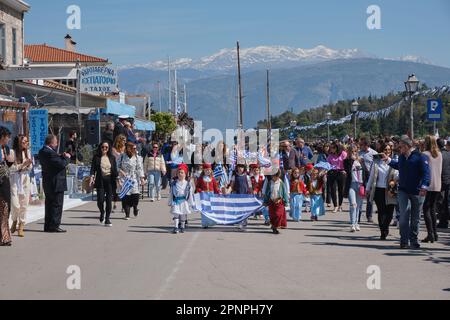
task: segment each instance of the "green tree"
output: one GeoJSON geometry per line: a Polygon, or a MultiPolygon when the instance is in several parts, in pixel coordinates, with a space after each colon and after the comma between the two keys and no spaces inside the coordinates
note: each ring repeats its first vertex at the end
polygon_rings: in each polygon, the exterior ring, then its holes
{"type": "Polygon", "coordinates": [[[176,120],[175,119],[171,113],[167,113],[161,112],[160,113],[156,113],[151,116],[151,121],[155,122],[156,126],[156,133],[155,131],[156,137],[160,140],[164,140],[169,136],[176,130],[177,126],[176,120]]]}

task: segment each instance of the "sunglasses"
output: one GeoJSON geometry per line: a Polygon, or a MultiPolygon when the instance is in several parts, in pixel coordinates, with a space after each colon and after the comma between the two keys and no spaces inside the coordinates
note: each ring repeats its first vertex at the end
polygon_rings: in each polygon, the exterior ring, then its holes
{"type": "Polygon", "coordinates": [[[153,149],[158,149],[160,147],[157,146],[153,146],[153,149]]]}
{"type": "Polygon", "coordinates": [[[101,149],[109,149],[109,147],[107,146],[102,146],[101,149]]]}

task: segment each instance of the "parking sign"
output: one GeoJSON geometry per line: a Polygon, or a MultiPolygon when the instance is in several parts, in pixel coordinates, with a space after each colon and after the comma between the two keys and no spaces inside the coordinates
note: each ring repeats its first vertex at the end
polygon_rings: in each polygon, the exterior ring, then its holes
{"type": "Polygon", "coordinates": [[[442,121],[442,109],[443,111],[442,104],[442,100],[440,99],[429,99],[427,105],[427,119],[430,121],[437,122],[442,121]]]}

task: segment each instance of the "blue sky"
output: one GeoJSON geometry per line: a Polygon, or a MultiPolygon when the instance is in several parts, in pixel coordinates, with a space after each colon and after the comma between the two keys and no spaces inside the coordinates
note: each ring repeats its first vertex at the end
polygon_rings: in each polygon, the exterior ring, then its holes
{"type": "Polygon", "coordinates": [[[195,58],[210,55],[223,48],[233,47],[238,39],[243,47],[251,47],[259,45],[285,45],[310,49],[320,44],[333,48],[357,48],[381,57],[396,57],[408,54],[422,56],[437,64],[450,67],[450,1],[446,0],[348,0],[344,1],[332,0],[303,1],[299,0],[229,0],[225,1],[211,0],[170,0],[166,1],[144,0],[60,0],[56,1],[40,0],[26,0],[33,7],[26,17],[26,43],[44,43],[60,47],[64,46],[64,36],[69,32],[78,43],[78,51],[89,54],[107,58],[116,65],[143,63],[164,59],[169,55],[174,58],[188,57],[195,58]],[[373,4],[380,5],[382,16],[382,30],[369,31],[366,26],[366,8],[373,4]],[[73,4],[80,6],[82,15],[82,30],[70,30],[66,29],[67,7],[73,4]]]}

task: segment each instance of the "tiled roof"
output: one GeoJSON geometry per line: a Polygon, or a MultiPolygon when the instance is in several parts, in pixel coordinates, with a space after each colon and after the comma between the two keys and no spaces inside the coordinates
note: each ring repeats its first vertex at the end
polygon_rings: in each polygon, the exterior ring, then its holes
{"type": "Polygon", "coordinates": [[[66,50],[48,46],[45,44],[41,45],[25,45],[25,57],[31,60],[31,63],[74,63],[78,61],[84,63],[82,62],[99,63],[108,63],[108,60],[96,57],[86,55],[66,50]]]}

